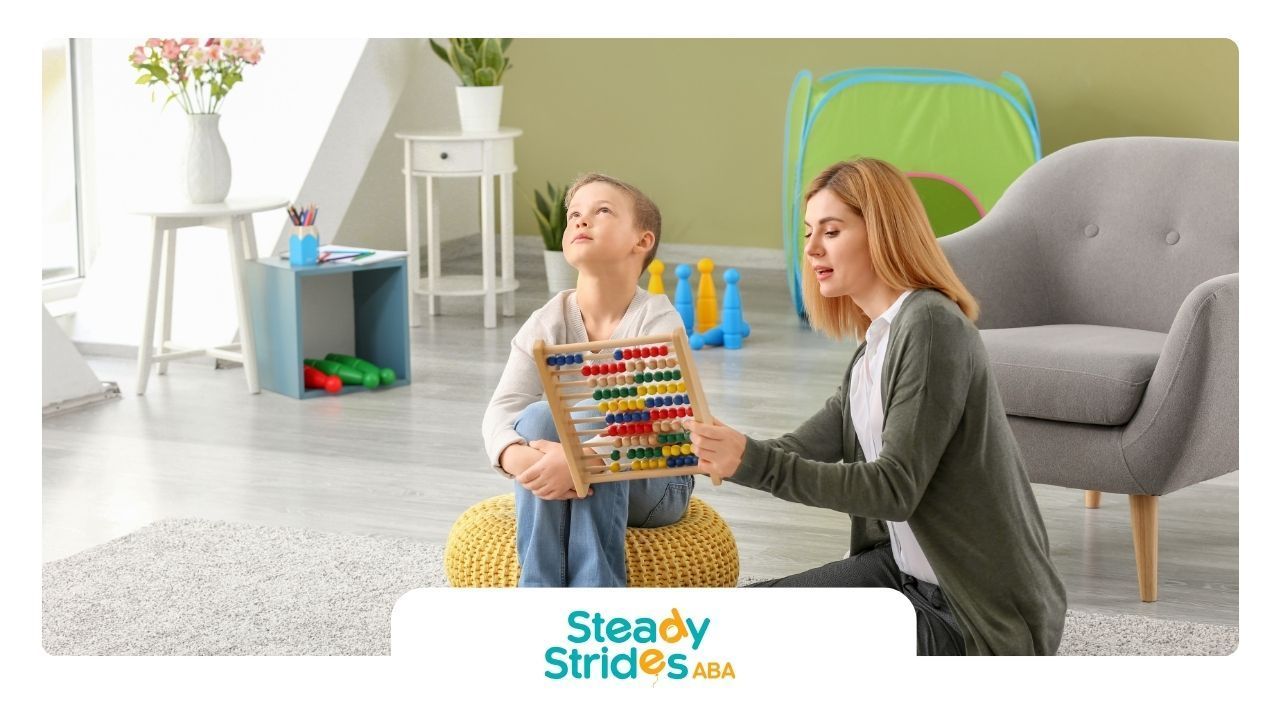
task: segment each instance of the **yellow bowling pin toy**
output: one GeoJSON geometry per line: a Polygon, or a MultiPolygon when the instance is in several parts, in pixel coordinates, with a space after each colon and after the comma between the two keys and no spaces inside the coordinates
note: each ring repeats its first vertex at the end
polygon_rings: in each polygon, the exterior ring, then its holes
{"type": "Polygon", "coordinates": [[[665,294],[665,290],[662,275],[666,265],[659,259],[655,258],[648,267],[650,276],[647,290],[650,294],[659,295],[665,294]]]}
{"type": "Polygon", "coordinates": [[[700,274],[697,295],[695,329],[696,333],[705,333],[709,330],[719,325],[719,312],[716,300],[716,294],[713,276],[714,264],[710,258],[702,258],[696,266],[700,274]]]}

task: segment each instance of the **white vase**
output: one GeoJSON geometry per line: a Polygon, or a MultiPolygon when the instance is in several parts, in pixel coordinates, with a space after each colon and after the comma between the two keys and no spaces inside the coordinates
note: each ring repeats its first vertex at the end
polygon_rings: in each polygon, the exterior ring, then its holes
{"type": "Polygon", "coordinates": [[[563,290],[575,288],[577,280],[577,271],[565,259],[562,251],[544,250],[544,260],[550,296],[563,290]]]}
{"type": "Polygon", "coordinates": [[[184,165],[185,187],[189,201],[196,204],[220,203],[224,201],[229,191],[231,180],[231,170],[229,154],[219,131],[220,115],[212,113],[189,115],[189,133],[184,165]]]}
{"type": "Polygon", "coordinates": [[[456,89],[461,129],[465,133],[477,133],[496,132],[499,127],[502,99],[502,86],[478,87],[461,86],[456,89]]]}

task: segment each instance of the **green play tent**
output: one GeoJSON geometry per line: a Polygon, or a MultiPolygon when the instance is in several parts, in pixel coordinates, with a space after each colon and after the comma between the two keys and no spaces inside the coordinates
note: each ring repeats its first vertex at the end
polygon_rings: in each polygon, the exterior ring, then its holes
{"type": "Polygon", "coordinates": [[[800,71],[793,82],[787,108],[782,180],[782,228],[792,296],[797,312],[804,317],[800,283],[803,264],[803,195],[808,183],[830,164],[857,156],[877,157],[892,163],[908,175],[922,200],[936,235],[941,237],[973,224],[991,208],[1011,182],[1041,157],[1041,140],[1035,107],[1024,81],[1008,71],[992,82],[954,71],[908,68],[862,68],[835,72],[815,81],[809,69],[800,71]]]}

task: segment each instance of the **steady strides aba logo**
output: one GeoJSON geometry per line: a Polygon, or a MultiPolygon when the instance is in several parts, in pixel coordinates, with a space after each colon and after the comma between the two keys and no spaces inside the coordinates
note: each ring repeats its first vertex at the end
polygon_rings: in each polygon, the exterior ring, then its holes
{"type": "Polygon", "coordinates": [[[619,617],[606,618],[599,613],[577,610],[570,612],[566,619],[569,630],[565,643],[549,646],[545,652],[545,677],[554,680],[631,680],[652,676],[654,682],[664,677],[674,680],[713,680],[736,679],[732,663],[726,659],[704,660],[698,656],[711,626],[710,617],[696,621],[682,616],[678,609],[672,608],[670,615],[657,619],[646,617],[631,619],[619,617]]]}

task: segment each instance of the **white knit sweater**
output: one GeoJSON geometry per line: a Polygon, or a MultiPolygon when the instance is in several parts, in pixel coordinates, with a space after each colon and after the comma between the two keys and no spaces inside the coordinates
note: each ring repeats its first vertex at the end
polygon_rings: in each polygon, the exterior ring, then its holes
{"type": "MultiPolygon", "coordinates": [[[[579,343],[589,341],[582,316],[576,301],[576,290],[561,291],[532,314],[512,339],[510,356],[482,420],[482,432],[489,461],[494,468],[505,475],[498,462],[503,451],[512,443],[525,443],[514,429],[515,420],[527,406],[543,398],[543,390],[532,355],[535,342],[540,339],[549,344],[579,343]]],[[[635,296],[609,339],[619,339],[674,332],[683,326],[681,319],[666,295],[653,295],[637,286],[635,296]]]]}

